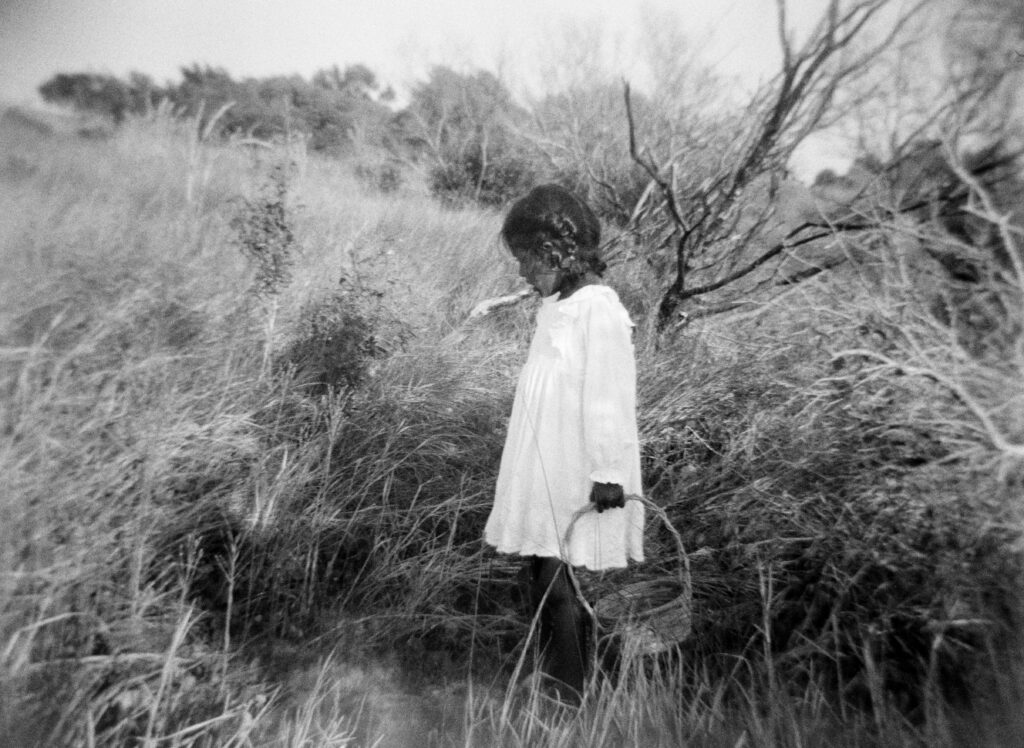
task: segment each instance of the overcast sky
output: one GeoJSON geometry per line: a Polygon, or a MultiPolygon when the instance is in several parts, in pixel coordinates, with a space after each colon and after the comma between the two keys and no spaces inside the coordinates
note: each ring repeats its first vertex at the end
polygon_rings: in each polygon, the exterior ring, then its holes
{"type": "MultiPolygon", "coordinates": [[[[57,72],[100,72],[123,76],[133,70],[149,74],[159,83],[179,79],[180,67],[193,63],[222,67],[235,77],[298,73],[307,77],[324,66],[364,63],[401,93],[433,64],[442,63],[464,68],[478,66],[501,72],[515,90],[530,90],[543,83],[553,61],[560,61],[566,29],[603,36],[603,62],[625,78],[642,79],[646,41],[643,18],[657,17],[659,28],[677,23],[699,57],[731,79],[730,85],[746,89],[769,77],[779,64],[774,0],[342,0],[0,0],[0,101],[23,102],[35,99],[38,85],[57,72]]],[[[806,33],[825,9],[826,0],[789,0],[789,24],[796,34],[806,33]]]]}
{"type": "MultiPolygon", "coordinates": [[[[592,29],[600,25],[608,36],[619,37],[618,62],[625,68],[642,56],[642,16],[655,14],[664,19],[674,18],[711,63],[752,80],[776,63],[775,0],[397,0],[0,0],[0,94],[10,100],[31,97],[37,85],[56,72],[91,71],[123,75],[134,69],[162,80],[177,78],[180,66],[196,62],[223,67],[236,76],[298,73],[307,76],[322,67],[362,62],[398,88],[433,62],[490,67],[503,63],[516,65],[553,56],[552,46],[566,26],[592,29]]],[[[826,0],[790,0],[790,25],[805,30],[822,11],[826,0]]]]}

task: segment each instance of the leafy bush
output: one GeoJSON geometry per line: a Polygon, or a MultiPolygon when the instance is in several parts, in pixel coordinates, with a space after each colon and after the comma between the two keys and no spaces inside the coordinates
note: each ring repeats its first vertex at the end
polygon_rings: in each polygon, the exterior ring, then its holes
{"type": "Polygon", "coordinates": [[[397,118],[407,135],[407,147],[429,163],[430,192],[449,203],[474,202],[490,205],[504,204],[530,187],[535,176],[521,139],[515,133],[515,126],[526,119],[526,112],[513,101],[511,94],[498,78],[486,71],[462,74],[442,65],[432,69],[427,79],[413,89],[409,107],[397,118]]]}
{"type": "Polygon", "coordinates": [[[430,173],[430,188],[432,193],[446,203],[455,204],[474,202],[484,205],[503,206],[525,193],[534,183],[536,175],[528,159],[523,155],[508,151],[486,152],[474,148],[464,151],[461,155],[453,156],[433,167],[430,173]]]}
{"type": "Polygon", "coordinates": [[[257,195],[252,198],[241,198],[237,212],[230,222],[236,233],[236,240],[240,250],[254,269],[253,293],[262,298],[276,297],[290,281],[295,260],[295,250],[292,209],[288,202],[288,167],[277,163],[272,169],[257,195]]]}
{"type": "Polygon", "coordinates": [[[363,382],[371,361],[387,352],[377,340],[374,320],[359,302],[356,294],[337,291],[307,303],[300,313],[297,328],[290,341],[277,357],[277,367],[290,370],[296,384],[316,397],[334,389],[356,386],[363,382]]]}
{"type": "Polygon", "coordinates": [[[351,148],[357,131],[379,146],[388,141],[391,112],[387,104],[394,96],[390,88],[382,88],[372,71],[362,65],[351,65],[342,72],[336,67],[319,71],[308,81],[299,76],[235,79],[224,69],[194,64],[181,69],[181,81],[158,87],[147,75],[132,72],[127,79],[89,73],[58,73],[40,85],[39,91],[44,100],[107,118],[115,124],[121,124],[130,115],[148,115],[162,102],[167,102],[182,116],[200,120],[198,124],[224,136],[239,136],[270,141],[285,139],[295,134],[307,136],[311,150],[338,154],[351,148]]]}

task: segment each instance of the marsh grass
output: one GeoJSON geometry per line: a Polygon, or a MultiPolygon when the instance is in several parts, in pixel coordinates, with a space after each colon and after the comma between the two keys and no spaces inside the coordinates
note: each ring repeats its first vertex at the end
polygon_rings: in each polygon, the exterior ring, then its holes
{"type": "MultiPolygon", "coordinates": [[[[486,550],[480,540],[518,367],[533,323],[530,303],[467,321],[476,302],[514,289],[514,270],[496,242],[497,214],[447,210],[408,190],[379,194],[341,164],[284,153],[261,155],[206,141],[202,133],[164,113],[130,124],[110,140],[85,142],[36,131],[12,133],[18,164],[0,173],[0,190],[12,209],[0,220],[7,273],[0,281],[0,461],[5,519],[0,528],[0,711],[8,741],[17,744],[140,745],[1000,745],[1022,732],[1015,710],[1023,680],[1016,636],[1019,619],[1024,356],[1020,332],[1021,287],[1012,274],[994,272],[985,297],[998,300],[960,324],[965,289],[944,291],[924,260],[863,252],[856,263],[726,318],[707,318],[658,341],[649,330],[658,286],[642,262],[618,265],[611,275],[636,320],[644,467],[651,497],[667,511],[691,552],[695,587],[694,636],[676,652],[654,659],[609,641],[581,710],[572,712],[509,680],[529,667],[514,563],[486,550]],[[297,164],[284,189],[294,255],[269,329],[250,293],[256,270],[238,248],[239,227],[254,220],[244,207],[282,158],[297,164]],[[955,314],[934,315],[937,297],[955,314]]],[[[653,523],[648,529],[649,562],[625,574],[583,575],[590,596],[624,580],[675,574],[672,539],[653,523]]]]}

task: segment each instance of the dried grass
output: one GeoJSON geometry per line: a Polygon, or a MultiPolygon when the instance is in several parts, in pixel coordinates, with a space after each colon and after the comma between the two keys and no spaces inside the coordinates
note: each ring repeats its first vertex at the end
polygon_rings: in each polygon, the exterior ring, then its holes
{"type": "MultiPolygon", "coordinates": [[[[922,292],[921,270],[871,256],[729,318],[708,318],[660,341],[649,330],[655,287],[639,264],[618,266],[613,276],[638,322],[643,453],[650,497],[665,509],[691,553],[695,598],[693,643],[657,659],[609,645],[580,713],[570,713],[529,688],[506,689],[529,625],[519,614],[514,564],[485,549],[480,538],[532,309],[527,303],[467,322],[477,301],[514,290],[514,274],[495,243],[496,215],[442,210],[419,197],[367,194],[335,164],[303,159],[296,164],[294,238],[300,249],[269,343],[278,352],[310,336],[301,316],[345,279],[379,348],[352,347],[354,379],[335,361],[313,388],[300,370],[263,366],[268,334],[246,294],[253,278],[232,242],[230,215],[269,168],[262,159],[210,144],[164,115],[105,142],[58,141],[39,134],[20,141],[21,176],[0,186],[15,208],[2,225],[8,274],[0,281],[0,454],[5,522],[0,527],[0,711],[8,738],[19,744],[336,745],[369,744],[389,713],[412,715],[386,740],[469,745],[958,745],[966,734],[992,745],[1020,728],[1010,708],[1024,680],[1012,654],[1020,611],[1022,387],[1021,290],[1013,275],[995,275],[970,323],[936,317],[934,283],[922,292]],[[386,676],[372,675],[368,657],[390,662],[386,676]]],[[[583,578],[588,595],[624,581],[674,572],[673,540],[651,524],[649,564],[629,572],[583,578]]]]}

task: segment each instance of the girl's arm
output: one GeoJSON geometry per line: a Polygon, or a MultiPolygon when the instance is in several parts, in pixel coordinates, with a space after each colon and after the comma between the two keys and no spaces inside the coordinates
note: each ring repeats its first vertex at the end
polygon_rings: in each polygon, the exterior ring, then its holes
{"type": "Polygon", "coordinates": [[[594,484],[590,499],[601,509],[624,505],[623,486],[628,475],[631,457],[636,449],[636,372],[631,333],[632,326],[624,309],[617,303],[588,304],[584,319],[584,341],[585,359],[583,373],[582,400],[584,441],[589,464],[589,478],[594,484]]]}

